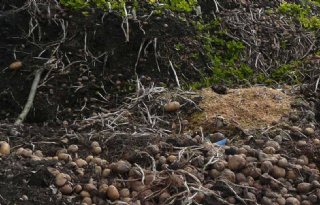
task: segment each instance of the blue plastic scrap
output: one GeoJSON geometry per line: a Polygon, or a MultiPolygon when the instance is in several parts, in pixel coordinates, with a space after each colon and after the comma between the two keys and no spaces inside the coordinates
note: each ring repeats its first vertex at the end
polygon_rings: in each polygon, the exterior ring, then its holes
{"type": "Polygon", "coordinates": [[[214,144],[220,145],[218,146],[222,146],[226,145],[227,141],[226,137],[225,139],[223,139],[219,141],[218,141],[214,144]]]}

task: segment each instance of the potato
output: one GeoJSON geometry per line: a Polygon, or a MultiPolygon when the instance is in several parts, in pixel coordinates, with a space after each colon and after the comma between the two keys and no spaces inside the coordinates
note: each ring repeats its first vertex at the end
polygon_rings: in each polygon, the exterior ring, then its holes
{"type": "Polygon", "coordinates": [[[68,152],[72,153],[76,153],[78,150],[79,149],[77,145],[70,145],[67,150],[68,152]]]}
{"type": "Polygon", "coordinates": [[[116,200],[120,198],[120,195],[118,190],[115,186],[111,185],[110,185],[107,190],[107,197],[112,200],[116,200]]]}
{"type": "Polygon", "coordinates": [[[84,160],[80,158],[78,159],[76,159],[75,162],[79,168],[81,168],[87,165],[87,161],[84,160]]]}
{"type": "Polygon", "coordinates": [[[167,112],[174,112],[180,109],[181,106],[179,102],[175,101],[171,101],[173,102],[170,102],[164,105],[164,110],[167,112]]]}
{"type": "Polygon", "coordinates": [[[10,146],[7,142],[3,141],[0,141],[0,156],[4,156],[10,154],[10,146]]]}
{"type": "Polygon", "coordinates": [[[20,70],[21,69],[23,65],[21,61],[18,60],[14,62],[9,65],[9,69],[13,70],[17,71],[15,70],[20,70]]]}
{"type": "Polygon", "coordinates": [[[68,181],[66,176],[64,175],[66,174],[60,173],[58,174],[57,175],[55,179],[55,184],[60,187],[66,184],[67,182],[68,181]]]}
{"type": "Polygon", "coordinates": [[[71,185],[70,184],[66,184],[59,189],[61,193],[66,195],[71,194],[73,190],[71,185]]]}

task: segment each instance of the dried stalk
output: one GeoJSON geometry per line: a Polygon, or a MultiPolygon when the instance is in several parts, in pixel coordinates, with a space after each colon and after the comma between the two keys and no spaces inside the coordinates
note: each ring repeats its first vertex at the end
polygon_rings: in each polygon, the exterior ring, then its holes
{"type": "Polygon", "coordinates": [[[23,110],[18,117],[15,122],[15,125],[18,125],[23,123],[31,108],[33,104],[34,98],[37,90],[41,75],[44,69],[45,68],[40,68],[35,72],[35,76],[31,87],[27,102],[26,103],[23,110]]]}

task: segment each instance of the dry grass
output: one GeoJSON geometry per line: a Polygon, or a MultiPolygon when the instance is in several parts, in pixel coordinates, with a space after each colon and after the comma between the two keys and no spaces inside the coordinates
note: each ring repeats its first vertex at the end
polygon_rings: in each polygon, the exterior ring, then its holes
{"type": "Polygon", "coordinates": [[[204,125],[208,124],[208,120],[212,119],[218,116],[221,116],[230,122],[237,124],[239,128],[248,129],[252,129],[266,127],[272,123],[278,121],[291,110],[290,105],[294,97],[289,96],[278,90],[265,87],[250,87],[252,88],[233,89],[229,90],[228,94],[224,95],[220,95],[214,92],[210,89],[202,89],[201,94],[204,98],[200,105],[203,110],[203,113],[194,115],[192,121],[196,121],[197,125],[204,125]]]}

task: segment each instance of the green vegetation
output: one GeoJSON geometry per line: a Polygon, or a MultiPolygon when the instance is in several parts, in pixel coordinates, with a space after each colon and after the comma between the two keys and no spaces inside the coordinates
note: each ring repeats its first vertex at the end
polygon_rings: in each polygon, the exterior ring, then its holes
{"type": "Polygon", "coordinates": [[[285,64],[281,66],[272,72],[270,77],[274,80],[281,83],[290,83],[288,82],[294,83],[298,83],[300,82],[302,77],[299,72],[302,62],[300,61],[293,61],[288,64],[285,64]]]}
{"type": "Polygon", "coordinates": [[[313,1],[309,0],[305,0],[303,4],[289,3],[285,2],[280,5],[278,9],[280,13],[291,16],[301,24],[304,28],[311,29],[319,29],[320,27],[320,18],[318,13],[320,9],[320,2],[319,0],[313,1]]]}
{"type": "Polygon", "coordinates": [[[217,83],[223,82],[229,85],[251,81],[254,74],[253,69],[243,62],[241,62],[241,54],[245,47],[242,42],[231,39],[227,36],[225,31],[220,28],[220,19],[216,19],[208,23],[204,23],[199,21],[194,23],[195,26],[199,34],[198,38],[202,42],[204,51],[203,51],[206,58],[210,67],[210,74],[202,74],[202,80],[198,82],[194,83],[188,86],[194,89],[211,86],[212,84],[217,83]]]}
{"type": "Polygon", "coordinates": [[[197,4],[197,0],[162,0],[158,1],[159,5],[156,0],[147,0],[143,1],[133,0],[135,1],[129,0],[60,0],[60,3],[65,6],[71,9],[78,10],[85,10],[89,8],[97,8],[105,11],[110,10],[122,11],[122,10],[126,4],[134,5],[132,6],[137,9],[140,3],[141,4],[146,3],[152,5],[157,9],[159,10],[164,9],[168,9],[172,11],[181,12],[191,12],[193,9],[197,4]]]}

